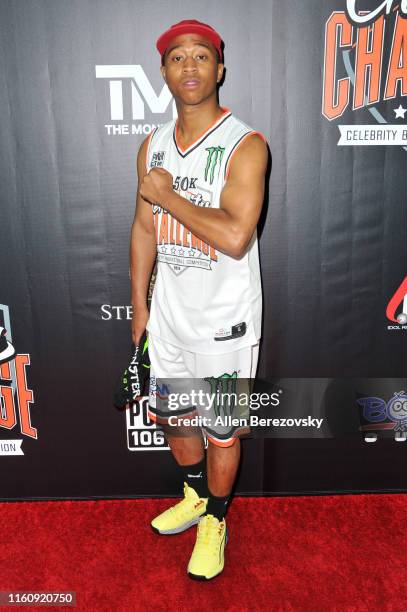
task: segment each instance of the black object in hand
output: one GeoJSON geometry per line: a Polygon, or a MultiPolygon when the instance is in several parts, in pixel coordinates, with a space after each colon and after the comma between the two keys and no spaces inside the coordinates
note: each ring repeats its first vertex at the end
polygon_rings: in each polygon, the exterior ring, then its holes
{"type": "Polygon", "coordinates": [[[145,331],[138,345],[132,343],[131,350],[131,358],[130,362],[117,382],[113,397],[114,405],[121,408],[127,404],[133,402],[142,395],[147,380],[150,374],[150,362],[148,352],[148,338],[145,331]]]}

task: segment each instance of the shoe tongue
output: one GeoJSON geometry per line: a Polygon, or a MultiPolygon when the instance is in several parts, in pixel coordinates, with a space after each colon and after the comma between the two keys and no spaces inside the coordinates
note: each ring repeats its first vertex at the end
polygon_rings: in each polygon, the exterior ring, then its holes
{"type": "Polygon", "coordinates": [[[206,514],[205,516],[211,521],[214,521],[219,522],[219,521],[214,515],[210,514],[206,514]]]}

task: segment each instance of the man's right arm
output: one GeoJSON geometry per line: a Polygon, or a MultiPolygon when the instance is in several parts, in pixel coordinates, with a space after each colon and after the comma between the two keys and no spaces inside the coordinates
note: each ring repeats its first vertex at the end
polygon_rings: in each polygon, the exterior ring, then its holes
{"type": "MultiPolygon", "coordinates": [[[[132,340],[137,345],[148,323],[149,314],[147,303],[147,299],[150,280],[156,257],[156,239],[152,209],[151,205],[141,197],[138,187],[137,192],[135,213],[131,231],[130,250],[131,303],[133,308],[132,325],[132,340]]],[[[143,178],[147,173],[146,163],[148,139],[147,137],[140,147],[137,159],[138,186],[140,185],[143,178]]]]}

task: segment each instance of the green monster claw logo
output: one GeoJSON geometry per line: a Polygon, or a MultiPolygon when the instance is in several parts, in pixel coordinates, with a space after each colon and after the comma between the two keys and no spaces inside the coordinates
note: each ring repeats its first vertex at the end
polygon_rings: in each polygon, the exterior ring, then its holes
{"type": "MultiPolygon", "coordinates": [[[[142,355],[143,357],[148,348],[148,337],[147,337],[144,343],[142,353],[142,355]]],[[[142,364],[144,368],[150,369],[150,365],[148,364],[142,364]]]]}
{"type": "Polygon", "coordinates": [[[206,377],[203,379],[210,384],[211,392],[215,397],[214,409],[217,416],[220,416],[221,407],[226,415],[226,407],[229,407],[229,412],[231,416],[234,411],[236,394],[231,398],[227,395],[236,393],[236,384],[238,376],[236,370],[231,374],[225,373],[219,377],[206,377]]]}
{"type": "Polygon", "coordinates": [[[209,174],[209,179],[210,184],[213,184],[215,168],[219,161],[219,171],[220,169],[222,159],[225,149],[226,148],[218,146],[216,147],[209,147],[205,149],[208,153],[207,163],[205,169],[205,181],[208,181],[208,172],[209,174]]]}

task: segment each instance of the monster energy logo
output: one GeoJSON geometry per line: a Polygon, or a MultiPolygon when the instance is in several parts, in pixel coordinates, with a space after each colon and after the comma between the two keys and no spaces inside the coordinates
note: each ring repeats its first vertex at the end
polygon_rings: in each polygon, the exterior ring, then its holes
{"type": "Polygon", "coordinates": [[[217,147],[209,147],[205,149],[208,153],[207,163],[205,169],[205,181],[208,181],[208,175],[209,173],[209,181],[212,185],[214,178],[214,174],[216,165],[219,160],[219,171],[220,169],[221,163],[225,148],[219,146],[217,147]]]}
{"type": "Polygon", "coordinates": [[[237,373],[236,371],[231,374],[225,373],[219,377],[206,377],[203,379],[210,384],[211,392],[212,395],[215,399],[213,406],[216,416],[220,416],[221,409],[223,409],[224,414],[227,414],[226,408],[230,409],[228,414],[232,415],[236,404],[236,393],[237,373]]]}
{"type": "MultiPolygon", "coordinates": [[[[141,392],[141,388],[140,384],[138,367],[140,364],[143,368],[150,369],[150,364],[143,363],[139,364],[139,354],[141,346],[137,345],[134,353],[129,367],[125,371],[122,378],[122,383],[124,388],[127,393],[129,389],[129,383],[132,383],[132,388],[133,394],[137,395],[141,392]]],[[[141,357],[144,358],[144,356],[148,350],[148,337],[146,337],[142,347],[142,352],[141,357]]]]}

